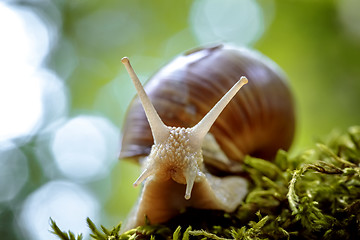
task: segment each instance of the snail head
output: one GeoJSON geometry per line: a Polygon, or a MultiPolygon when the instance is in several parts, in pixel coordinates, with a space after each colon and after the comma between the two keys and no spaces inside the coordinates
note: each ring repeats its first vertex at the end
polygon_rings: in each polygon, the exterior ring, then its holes
{"type": "Polygon", "coordinates": [[[203,167],[203,160],[201,147],[204,138],[219,115],[243,85],[245,85],[248,81],[246,77],[242,77],[217,103],[203,118],[198,124],[191,128],[171,127],[165,125],[157,113],[149,98],[144,90],[127,57],[123,57],[122,62],[126,68],[134,84],[143,107],[151,129],[154,140],[154,144],[148,157],[145,168],[139,177],[134,183],[135,187],[151,176],[160,180],[166,180],[171,179],[180,184],[186,184],[185,199],[190,199],[193,186],[195,182],[201,180],[204,176],[202,169],[203,167]]]}

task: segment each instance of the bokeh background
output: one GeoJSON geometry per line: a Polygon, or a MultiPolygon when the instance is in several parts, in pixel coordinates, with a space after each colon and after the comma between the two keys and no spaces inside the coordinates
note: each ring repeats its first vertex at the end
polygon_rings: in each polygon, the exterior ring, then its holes
{"type": "Polygon", "coordinates": [[[298,117],[297,132],[292,152],[296,153],[312,145],[316,139],[335,129],[345,130],[348,126],[360,123],[360,0],[295,0],[291,1],[263,0],[187,0],[183,1],[97,0],[48,0],[4,1],[0,1],[0,239],[21,239],[40,240],[57,239],[49,232],[49,217],[53,218],[62,229],[87,234],[86,217],[90,217],[97,223],[110,227],[125,219],[139,192],[131,186],[139,173],[139,169],[135,164],[118,161],[120,134],[126,108],[136,93],[119,59],[126,55],[131,58],[134,67],[144,83],[158,69],[176,55],[194,47],[223,41],[257,49],[278,63],[288,75],[296,100],[298,117]]]}

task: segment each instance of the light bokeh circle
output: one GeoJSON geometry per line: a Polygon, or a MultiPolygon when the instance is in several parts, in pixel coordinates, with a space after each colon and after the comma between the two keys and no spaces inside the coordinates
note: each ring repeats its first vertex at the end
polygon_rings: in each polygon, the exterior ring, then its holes
{"type": "Polygon", "coordinates": [[[254,0],[244,0],[240,1],[236,0],[227,0],[223,1],[213,0],[200,0],[194,1],[190,15],[190,23],[193,33],[201,44],[205,44],[211,42],[219,42],[221,41],[230,42],[241,45],[250,45],[260,38],[264,31],[265,26],[263,10],[259,4],[254,0]]]}
{"type": "Polygon", "coordinates": [[[23,153],[16,145],[10,142],[3,142],[0,146],[0,202],[7,202],[13,200],[20,191],[25,184],[28,179],[29,172],[28,171],[28,164],[26,156],[23,153]]]}
{"type": "Polygon", "coordinates": [[[50,43],[50,39],[48,30],[39,17],[34,13],[25,9],[11,7],[3,3],[0,3],[0,30],[1,34],[0,41],[0,111],[1,115],[0,122],[0,142],[15,138],[33,134],[41,123],[43,115],[42,92],[43,91],[42,84],[44,80],[39,72],[43,60],[49,49],[50,43]]]}
{"type": "Polygon", "coordinates": [[[100,116],[80,115],[69,120],[55,131],[51,147],[54,157],[56,163],[61,172],[67,177],[75,180],[88,181],[107,173],[116,159],[119,139],[118,129],[108,120],[100,116]]]}
{"type": "Polygon", "coordinates": [[[89,234],[89,229],[86,223],[86,218],[88,217],[94,221],[96,220],[99,214],[99,204],[95,198],[89,192],[79,185],[65,181],[53,181],[46,184],[35,191],[25,200],[21,211],[18,225],[23,227],[23,229],[30,240],[40,240],[57,239],[50,231],[50,217],[54,220],[61,229],[70,230],[76,234],[83,233],[85,236],[89,234]]]}

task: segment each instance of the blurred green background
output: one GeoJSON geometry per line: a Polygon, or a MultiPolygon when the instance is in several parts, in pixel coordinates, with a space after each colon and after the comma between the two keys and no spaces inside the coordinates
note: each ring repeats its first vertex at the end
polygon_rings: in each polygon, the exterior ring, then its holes
{"type": "Polygon", "coordinates": [[[136,200],[140,189],[131,187],[139,172],[139,168],[133,164],[116,160],[119,151],[120,131],[127,107],[136,92],[119,60],[124,56],[128,56],[142,81],[146,81],[153,73],[176,55],[194,47],[223,41],[257,49],[278,63],[288,75],[296,99],[298,118],[296,138],[292,150],[294,154],[313,144],[316,138],[323,137],[334,129],[343,130],[360,122],[360,0],[300,0],[296,1],[256,0],[141,1],[97,0],[48,1],[44,0],[14,1],[0,2],[0,239],[56,239],[49,231],[49,217],[53,218],[62,229],[70,229],[77,233],[88,233],[85,220],[88,215],[98,224],[112,226],[123,220],[136,200]]]}

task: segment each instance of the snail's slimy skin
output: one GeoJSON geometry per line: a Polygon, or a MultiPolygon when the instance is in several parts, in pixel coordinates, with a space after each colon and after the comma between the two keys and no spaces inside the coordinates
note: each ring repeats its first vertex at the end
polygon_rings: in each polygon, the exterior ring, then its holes
{"type": "Polygon", "coordinates": [[[217,177],[205,172],[204,177],[200,177],[194,184],[190,200],[185,200],[184,195],[186,188],[185,184],[180,184],[170,179],[163,181],[159,180],[154,175],[146,179],[143,187],[142,192],[137,204],[130,214],[126,224],[124,230],[130,229],[145,224],[145,215],[152,224],[165,222],[177,215],[187,207],[202,209],[210,209],[223,210],[229,212],[234,211],[242,201],[247,193],[247,180],[237,176],[217,177]]]}
{"type": "Polygon", "coordinates": [[[242,77],[234,85],[216,104],[205,116],[198,124],[191,128],[171,127],[166,126],[159,117],[132,68],[127,58],[123,58],[122,62],[124,63],[135,86],[139,96],[151,128],[154,139],[154,144],[151,149],[151,151],[144,164],[145,168],[139,178],[135,181],[134,185],[136,186],[145,181],[138,204],[131,214],[127,228],[143,225],[146,215],[151,223],[161,223],[166,221],[177,214],[186,207],[191,207],[205,209],[216,209],[228,211],[233,211],[243,199],[247,191],[247,184],[245,180],[239,176],[217,177],[213,176],[205,170],[203,161],[202,148],[202,144],[205,137],[209,130],[220,114],[230,101],[240,89],[244,85],[248,82],[247,78],[242,77]]]}
{"type": "Polygon", "coordinates": [[[146,163],[145,169],[138,179],[134,184],[136,186],[146,178],[151,175],[154,175],[155,180],[164,182],[170,179],[180,184],[186,184],[187,186],[185,196],[186,200],[190,198],[192,189],[194,182],[199,180],[204,177],[203,170],[203,161],[201,147],[198,143],[191,141],[193,132],[192,128],[169,127],[169,136],[164,142],[153,145],[151,152],[146,163]]]}

